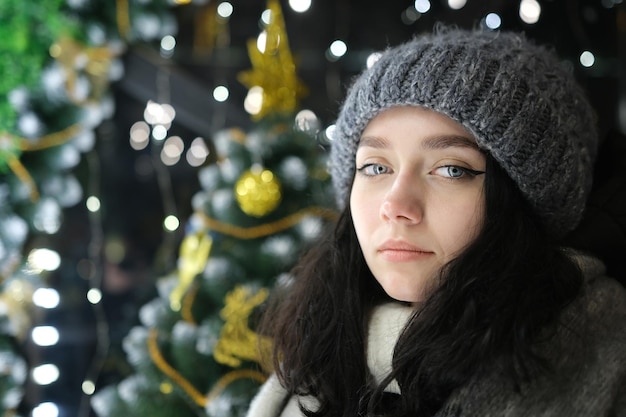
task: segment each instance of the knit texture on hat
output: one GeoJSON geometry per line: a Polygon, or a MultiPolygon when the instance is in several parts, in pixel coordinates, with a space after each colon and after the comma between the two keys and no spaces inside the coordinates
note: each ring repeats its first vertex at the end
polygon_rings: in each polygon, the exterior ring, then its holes
{"type": "Polygon", "coordinates": [[[477,31],[443,28],[432,34],[417,37],[408,42],[385,51],[374,65],[359,76],[350,89],[338,116],[330,157],[330,169],[339,207],[347,205],[355,168],[355,155],[360,137],[368,122],[385,109],[400,105],[423,106],[444,114],[462,124],[474,135],[479,147],[490,153],[514,181],[552,234],[559,236],[574,228],[580,220],[591,185],[593,163],[597,150],[595,115],[582,90],[554,53],[529,41],[521,34],[505,32],[477,31]]]}

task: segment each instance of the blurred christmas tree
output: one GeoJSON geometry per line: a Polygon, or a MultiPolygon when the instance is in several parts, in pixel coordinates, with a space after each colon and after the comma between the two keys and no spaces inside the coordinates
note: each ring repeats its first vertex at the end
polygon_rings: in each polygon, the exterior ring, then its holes
{"type": "MultiPolygon", "coordinates": [[[[30,335],[31,327],[40,315],[32,298],[37,298],[40,304],[50,308],[58,297],[57,291],[36,291],[43,288],[47,290],[49,274],[64,262],[54,246],[54,235],[58,233],[64,220],[65,209],[75,206],[83,200],[85,194],[77,172],[84,155],[93,152],[98,127],[102,121],[113,116],[114,105],[108,86],[124,74],[120,56],[128,42],[150,40],[176,29],[166,0],[148,2],[131,0],[119,1],[112,8],[107,0],[81,1],[48,0],[35,2],[4,0],[0,3],[0,52],[4,58],[0,61],[0,359],[0,416],[14,415],[23,396],[28,371],[22,350],[30,335]]],[[[34,368],[41,364],[34,360],[29,364],[34,368]]],[[[28,412],[29,407],[22,405],[19,409],[28,412]]]]}
{"type": "MultiPolygon", "coordinates": [[[[131,330],[124,343],[125,350],[136,372],[116,385],[104,387],[93,396],[92,405],[99,417],[128,416],[216,416],[223,417],[243,415],[257,389],[267,376],[259,363],[259,344],[254,328],[256,314],[274,285],[289,279],[288,272],[302,251],[321,231],[325,223],[334,217],[324,148],[315,138],[319,124],[314,114],[308,110],[297,111],[298,99],[305,91],[298,78],[287,41],[282,14],[278,1],[269,0],[270,18],[264,32],[265,45],[258,49],[255,41],[248,45],[253,69],[240,74],[240,81],[250,89],[246,106],[256,106],[253,127],[248,133],[236,128],[220,131],[213,138],[218,161],[199,170],[199,179],[203,189],[192,200],[195,212],[190,219],[180,248],[177,269],[157,283],[160,296],[141,308],[140,317],[142,325],[131,330]]],[[[272,342],[264,339],[261,345],[267,347],[272,342]]]]}

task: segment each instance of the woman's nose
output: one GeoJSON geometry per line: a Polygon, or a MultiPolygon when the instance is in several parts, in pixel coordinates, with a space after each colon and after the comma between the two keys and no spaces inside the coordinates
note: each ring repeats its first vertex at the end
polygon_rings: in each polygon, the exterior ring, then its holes
{"type": "Polygon", "coordinates": [[[416,180],[410,177],[402,177],[398,176],[395,180],[385,196],[380,209],[383,220],[407,223],[412,224],[422,222],[424,211],[423,192],[420,191],[421,188],[416,180]]]}

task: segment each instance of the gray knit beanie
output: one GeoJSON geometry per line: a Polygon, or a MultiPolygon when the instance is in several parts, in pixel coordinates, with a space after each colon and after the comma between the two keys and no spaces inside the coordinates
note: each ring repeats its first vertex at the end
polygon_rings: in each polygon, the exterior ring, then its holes
{"type": "Polygon", "coordinates": [[[400,105],[423,106],[444,114],[460,123],[474,135],[479,147],[489,153],[514,181],[553,235],[560,236],[573,229],[579,222],[591,187],[593,164],[597,151],[597,136],[594,113],[582,90],[554,53],[527,40],[522,34],[487,31],[468,31],[451,28],[442,28],[429,35],[419,36],[408,42],[385,51],[377,62],[358,77],[349,91],[336,122],[330,157],[330,170],[338,204],[342,208],[347,204],[355,170],[355,155],[360,137],[368,122],[385,109],[400,105]]]}

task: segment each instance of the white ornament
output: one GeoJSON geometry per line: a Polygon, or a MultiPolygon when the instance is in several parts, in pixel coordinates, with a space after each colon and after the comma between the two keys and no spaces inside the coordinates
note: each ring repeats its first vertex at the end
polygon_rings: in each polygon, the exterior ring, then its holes
{"type": "Polygon", "coordinates": [[[203,192],[197,192],[192,196],[191,200],[191,204],[192,208],[196,211],[203,211],[205,207],[209,200],[207,194],[203,192]]]}
{"type": "Polygon", "coordinates": [[[43,124],[40,120],[35,113],[29,111],[21,114],[18,118],[17,122],[17,126],[21,134],[27,138],[35,138],[41,135],[43,128],[43,124]]]}
{"type": "Polygon", "coordinates": [[[136,17],[133,27],[137,32],[141,39],[147,41],[152,40],[157,38],[160,32],[160,27],[161,23],[157,16],[149,13],[145,13],[136,17]]]}
{"type": "Polygon", "coordinates": [[[19,244],[23,243],[27,236],[28,232],[28,225],[26,221],[22,218],[16,215],[8,215],[7,217],[3,218],[0,224],[3,232],[3,234],[8,241],[13,244],[19,244]]]}
{"type": "Polygon", "coordinates": [[[229,210],[234,206],[235,202],[234,194],[231,189],[219,189],[213,193],[212,200],[212,206],[213,212],[217,213],[222,214],[229,210]]]}
{"type": "Polygon", "coordinates": [[[24,112],[29,104],[30,96],[28,90],[24,87],[18,87],[9,92],[8,97],[9,102],[14,109],[18,112],[24,112]]]}
{"type": "Polygon", "coordinates": [[[172,337],[173,343],[177,344],[182,343],[186,344],[191,343],[195,343],[197,336],[197,326],[191,323],[184,321],[180,320],[175,323],[172,329],[172,337]]]}
{"type": "Polygon", "coordinates": [[[125,352],[126,352],[128,361],[132,364],[138,364],[145,360],[145,349],[148,336],[148,329],[141,326],[134,326],[129,332],[123,340],[122,345],[125,352]]]}
{"type": "Polygon", "coordinates": [[[261,246],[261,252],[278,259],[282,264],[288,264],[292,260],[295,255],[294,249],[296,245],[292,238],[286,235],[278,235],[266,239],[261,246]]]}
{"type": "Polygon", "coordinates": [[[87,26],[86,31],[87,37],[89,44],[99,46],[103,45],[107,40],[106,28],[101,24],[92,23],[87,26]]]}
{"type": "Polygon", "coordinates": [[[2,401],[3,409],[8,410],[15,409],[19,405],[22,400],[24,392],[21,388],[17,387],[13,387],[5,392],[2,401]]]}
{"type": "Polygon", "coordinates": [[[78,151],[84,153],[89,151],[93,148],[96,139],[94,130],[89,129],[83,130],[74,137],[70,143],[75,146],[78,151]]]}
{"type": "Polygon", "coordinates": [[[323,229],[323,223],[319,217],[309,216],[305,216],[296,227],[296,229],[299,233],[302,238],[306,241],[311,241],[317,238],[321,233],[323,229]]]}
{"type": "Polygon", "coordinates": [[[221,395],[215,398],[207,404],[205,408],[205,412],[211,417],[231,417],[231,410],[233,405],[233,401],[231,396],[222,393],[221,395]]]}
{"type": "Polygon", "coordinates": [[[198,179],[200,184],[204,190],[212,190],[216,188],[218,184],[220,179],[220,175],[219,168],[216,164],[212,164],[205,167],[199,170],[198,175],[198,179]]]}
{"type": "Polygon", "coordinates": [[[61,223],[61,209],[58,203],[53,198],[42,198],[36,207],[34,216],[33,217],[33,225],[38,230],[50,234],[54,234],[59,230],[61,223]]]}
{"type": "Polygon", "coordinates": [[[139,319],[142,325],[148,328],[155,327],[159,322],[160,318],[166,315],[167,311],[169,310],[168,306],[165,301],[161,298],[156,298],[143,305],[140,309],[138,313],[139,319]]]}
{"type": "Polygon", "coordinates": [[[307,187],[308,170],[306,165],[301,158],[294,156],[289,156],[282,161],[279,167],[279,174],[284,183],[289,185],[296,190],[303,190],[307,187]]]}

